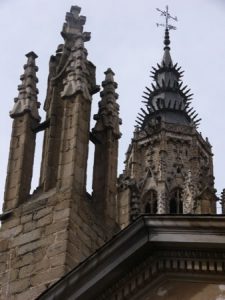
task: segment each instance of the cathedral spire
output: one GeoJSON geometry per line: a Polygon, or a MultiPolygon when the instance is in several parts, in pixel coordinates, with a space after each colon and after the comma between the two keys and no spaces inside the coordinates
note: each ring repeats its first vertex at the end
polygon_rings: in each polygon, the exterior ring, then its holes
{"type": "Polygon", "coordinates": [[[141,109],[141,113],[138,114],[137,121],[139,128],[149,131],[153,127],[160,121],[164,121],[166,123],[170,123],[184,125],[190,125],[194,127],[198,126],[201,119],[197,118],[198,115],[194,109],[189,107],[193,96],[187,86],[185,86],[181,80],[184,71],[181,71],[181,67],[177,67],[177,63],[173,64],[170,53],[170,40],[169,31],[177,28],[169,24],[169,18],[177,21],[177,17],[173,17],[168,13],[168,5],[165,11],[157,9],[166,19],[164,24],[157,23],[157,26],[161,26],[165,27],[164,48],[163,58],[161,64],[157,64],[157,67],[153,67],[152,75],[151,76],[154,80],[150,88],[147,86],[143,96],[146,109],[141,109]]]}
{"type": "Polygon", "coordinates": [[[13,108],[10,112],[10,116],[13,118],[20,116],[27,112],[30,112],[31,116],[36,120],[40,120],[39,113],[38,114],[39,103],[37,100],[38,89],[36,87],[38,80],[36,76],[36,72],[38,71],[38,67],[36,65],[35,60],[38,56],[33,52],[32,51],[27,54],[26,53],[27,60],[27,62],[24,66],[24,73],[20,78],[22,82],[18,87],[18,89],[19,93],[17,98],[15,98],[15,103],[13,108]]]}
{"type": "MultiPolygon", "coordinates": [[[[215,213],[216,201],[214,190],[212,158],[211,148],[207,140],[205,140],[197,130],[197,126],[200,120],[191,105],[192,94],[182,81],[183,72],[177,63],[173,64],[170,53],[170,29],[177,29],[168,23],[171,19],[177,22],[177,18],[170,15],[167,6],[165,11],[157,9],[165,19],[165,23],[156,25],[164,27],[165,31],[162,61],[150,72],[154,82],[147,86],[143,96],[145,107],[140,109],[137,119],[137,125],[133,138],[126,154],[125,169],[118,181],[118,197],[119,223],[123,226],[136,218],[140,213],[157,214],[196,214],[215,213]]],[[[224,211],[225,203],[224,192],[220,200],[224,211]]]]}

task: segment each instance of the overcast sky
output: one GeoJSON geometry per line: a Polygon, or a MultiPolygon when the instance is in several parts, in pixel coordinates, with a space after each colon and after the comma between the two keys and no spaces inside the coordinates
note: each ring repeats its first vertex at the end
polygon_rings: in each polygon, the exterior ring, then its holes
{"type": "MultiPolygon", "coordinates": [[[[4,187],[5,181],[12,121],[9,116],[9,111],[13,105],[13,99],[18,95],[17,86],[20,82],[19,78],[23,71],[23,66],[26,61],[25,54],[32,50],[38,55],[37,64],[39,68],[38,76],[39,100],[42,104],[40,111],[43,121],[45,118],[42,110],[46,92],[46,85],[48,73],[48,63],[50,55],[54,54],[58,44],[63,42],[60,34],[66,13],[72,4],[82,6],[82,14],[87,17],[85,31],[90,31],[92,35],[91,41],[86,44],[90,59],[97,67],[97,81],[99,85],[104,78],[103,72],[110,66],[116,74],[115,79],[118,83],[120,112],[123,123],[121,127],[122,137],[120,141],[119,174],[123,169],[123,160],[134,129],[136,116],[141,106],[141,96],[145,87],[151,84],[149,73],[152,66],[161,61],[163,50],[163,29],[156,27],[155,22],[164,22],[156,10],[156,6],[164,10],[167,3],[171,14],[178,17],[177,30],[170,32],[171,38],[171,53],[173,61],[178,63],[185,71],[183,82],[189,86],[194,94],[193,105],[202,119],[199,129],[203,136],[208,138],[213,147],[214,159],[215,186],[219,196],[225,185],[224,175],[225,155],[225,116],[225,4],[225,0],[191,0],[187,1],[173,0],[141,0],[137,1],[127,0],[54,0],[0,0],[1,53],[0,58],[1,86],[0,133],[0,201],[3,200],[4,187]]],[[[37,186],[39,173],[42,134],[38,134],[34,174],[32,189],[37,186]]],[[[98,94],[93,101],[92,114],[97,112],[98,94]]],[[[89,176],[89,191],[90,187],[90,174],[89,176]]]]}

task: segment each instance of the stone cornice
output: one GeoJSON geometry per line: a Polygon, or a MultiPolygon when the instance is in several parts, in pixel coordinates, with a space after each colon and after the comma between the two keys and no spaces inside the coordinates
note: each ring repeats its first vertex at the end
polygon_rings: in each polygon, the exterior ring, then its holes
{"type": "MultiPolygon", "coordinates": [[[[147,260],[153,261],[152,266],[156,263],[153,253],[155,253],[159,250],[163,252],[173,250],[179,253],[179,249],[188,253],[194,253],[197,260],[201,251],[207,252],[205,263],[207,267],[207,261],[213,253],[219,252],[224,258],[225,248],[225,216],[211,216],[193,216],[143,215],[136,220],[136,221],[120,232],[112,239],[86,260],[66,275],[38,298],[42,300],[47,299],[61,299],[62,295],[68,300],[70,296],[74,299],[97,299],[104,291],[108,287],[112,287],[118,279],[123,277],[134,268],[136,268],[147,260]]],[[[202,271],[200,261],[195,265],[198,266],[191,270],[186,258],[181,265],[181,270],[183,273],[186,269],[193,272],[202,271]]],[[[216,273],[224,272],[224,267],[222,263],[212,270],[216,273]]],[[[158,265],[167,263],[163,262],[162,255],[158,259],[158,265]]],[[[203,269],[208,273],[208,268],[203,269]]],[[[173,258],[174,262],[178,260],[173,258]]],[[[169,266],[166,270],[170,270],[169,266]]]]}

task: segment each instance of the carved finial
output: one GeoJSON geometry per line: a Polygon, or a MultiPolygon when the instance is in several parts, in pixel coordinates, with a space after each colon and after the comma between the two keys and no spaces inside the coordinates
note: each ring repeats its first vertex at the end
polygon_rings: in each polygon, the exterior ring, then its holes
{"type": "Polygon", "coordinates": [[[31,51],[25,55],[28,59],[28,61],[30,60],[34,60],[39,57],[36,55],[37,54],[32,51],[31,51]]]}
{"type": "Polygon", "coordinates": [[[36,65],[35,60],[38,56],[33,52],[32,51],[26,54],[27,59],[27,63],[24,66],[24,73],[20,78],[22,82],[22,84],[18,86],[18,89],[19,93],[17,98],[15,98],[15,103],[13,108],[10,112],[10,116],[13,118],[22,115],[26,112],[30,112],[31,116],[36,119],[40,121],[40,117],[38,111],[39,106],[39,102],[37,100],[38,89],[36,88],[36,84],[38,80],[36,76],[36,72],[38,71],[38,67],[36,65]]]}
{"type": "Polygon", "coordinates": [[[115,73],[113,72],[111,68],[109,68],[103,73],[107,76],[105,76],[105,80],[108,80],[114,82],[114,77],[115,73]]]}
{"type": "Polygon", "coordinates": [[[119,117],[119,106],[116,101],[118,97],[118,95],[115,91],[117,87],[117,83],[114,80],[114,72],[109,68],[104,72],[105,74],[105,79],[102,83],[103,90],[100,94],[102,99],[99,103],[99,109],[98,114],[94,115],[94,119],[97,121],[95,126],[93,130],[93,132],[102,131],[111,128],[113,133],[116,138],[120,138],[121,136],[119,129],[119,126],[122,122],[120,118],[119,117]]]}
{"type": "MultiPolygon", "coordinates": [[[[79,15],[81,10],[79,6],[72,6],[70,12],[66,14],[66,22],[63,27],[62,34],[63,38],[65,39],[65,43],[62,58],[68,60],[68,63],[65,71],[67,75],[64,81],[64,87],[61,96],[63,99],[67,99],[78,94],[83,94],[86,100],[91,100],[91,95],[97,90],[95,85],[93,89],[93,87],[89,80],[92,75],[88,68],[87,59],[87,51],[84,46],[84,42],[89,41],[90,39],[90,32],[83,32],[83,26],[86,21],[86,17],[79,15]]],[[[57,68],[60,70],[64,67],[63,63],[57,68]]]]}
{"type": "Polygon", "coordinates": [[[76,37],[82,35],[84,39],[84,41],[89,41],[90,39],[90,33],[83,33],[83,26],[86,22],[86,18],[85,16],[81,16],[79,15],[81,10],[81,8],[77,6],[72,6],[70,12],[69,11],[66,15],[66,21],[63,26],[62,32],[61,33],[64,39],[68,39],[75,36],[76,37]]]}

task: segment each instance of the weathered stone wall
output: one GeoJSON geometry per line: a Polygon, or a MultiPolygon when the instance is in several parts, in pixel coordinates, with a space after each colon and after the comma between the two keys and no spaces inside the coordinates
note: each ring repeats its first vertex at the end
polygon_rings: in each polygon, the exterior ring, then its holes
{"type": "Polygon", "coordinates": [[[117,199],[117,207],[118,211],[117,216],[117,221],[121,228],[122,229],[129,225],[130,221],[130,206],[131,192],[129,188],[124,188],[126,189],[122,189],[118,192],[117,199]]]}
{"type": "Polygon", "coordinates": [[[60,153],[61,136],[62,124],[63,106],[63,102],[60,96],[60,91],[62,90],[62,86],[61,82],[57,82],[51,89],[51,95],[48,95],[45,105],[46,113],[46,118],[49,122],[49,128],[46,128],[44,136],[43,150],[42,154],[41,171],[40,182],[40,186],[42,186],[44,191],[46,191],[54,187],[56,183],[58,172],[59,157],[60,153]]]}
{"type": "Polygon", "coordinates": [[[89,134],[90,110],[90,100],[85,99],[81,96],[77,96],[74,100],[64,100],[64,111],[62,132],[61,139],[61,151],[59,159],[59,167],[58,174],[57,183],[59,187],[65,188],[73,186],[76,193],[84,195],[85,191],[86,183],[86,173],[88,152],[89,134]]]}
{"type": "Polygon", "coordinates": [[[98,218],[90,204],[83,198],[82,208],[72,199],[71,192],[60,192],[56,193],[54,189],[47,193],[35,196],[15,210],[11,216],[3,222],[0,234],[0,289],[1,299],[33,299],[57,280],[96,250],[104,243],[112,232],[109,230],[103,231],[104,226],[100,226],[98,218]]]}

